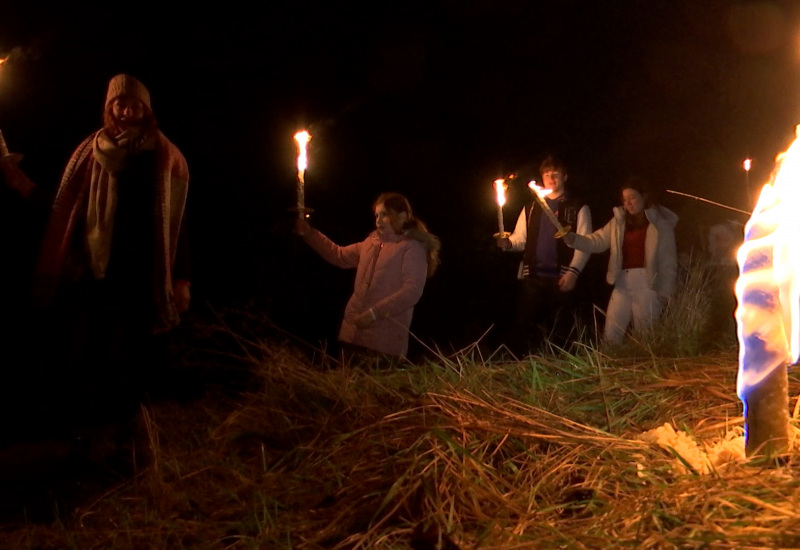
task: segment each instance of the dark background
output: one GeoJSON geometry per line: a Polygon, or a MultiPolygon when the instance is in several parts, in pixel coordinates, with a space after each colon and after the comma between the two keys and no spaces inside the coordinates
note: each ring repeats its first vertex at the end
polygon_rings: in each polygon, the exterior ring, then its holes
{"type": "MultiPolygon", "coordinates": [[[[161,129],[186,155],[192,176],[189,210],[194,276],[194,308],[246,305],[262,309],[281,328],[312,343],[334,338],[353,276],[325,264],[292,235],[296,153],[292,136],[301,127],[311,131],[306,196],[313,224],[342,245],[362,239],[373,226],[371,203],[382,190],[402,191],[443,244],[441,271],[430,281],[415,316],[413,331],[424,341],[448,350],[472,343],[494,324],[485,341],[496,344],[512,309],[517,255],[496,252],[492,237],[497,225],[491,182],[498,177],[535,168],[545,151],[556,151],[568,161],[570,186],[590,200],[597,228],[609,219],[622,179],[636,172],[661,190],[679,190],[738,208],[749,209],[743,158],[755,159],[748,178],[753,197],[772,169],[775,154],[787,148],[800,121],[800,5],[794,1],[672,0],[628,1],[432,1],[388,3],[308,2],[261,3],[247,10],[231,3],[172,12],[169,3],[87,8],[71,3],[59,8],[21,5],[6,7],[0,17],[0,52],[12,55],[0,71],[0,124],[11,150],[26,154],[21,166],[46,194],[53,192],[73,148],[99,126],[108,79],[121,71],[137,76],[149,89],[161,129]]],[[[678,232],[680,250],[702,250],[702,230],[721,220],[747,221],[745,215],[666,193],[661,200],[681,216],[678,232]]],[[[604,307],[603,258],[596,258],[585,278],[590,297],[604,307]]],[[[41,224],[33,214],[6,237],[35,249],[41,224]]],[[[510,230],[528,194],[521,177],[511,187],[504,221],[510,230]]]]}

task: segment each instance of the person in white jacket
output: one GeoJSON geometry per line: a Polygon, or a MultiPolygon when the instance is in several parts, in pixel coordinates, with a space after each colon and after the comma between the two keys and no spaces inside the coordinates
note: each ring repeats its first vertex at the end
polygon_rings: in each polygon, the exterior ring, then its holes
{"type": "Polygon", "coordinates": [[[631,178],[622,187],[622,207],[614,207],[614,218],[602,228],[589,235],[570,233],[564,237],[565,244],[578,250],[593,253],[600,253],[610,249],[610,256],[606,280],[613,288],[607,309],[604,337],[606,341],[613,343],[621,342],[632,319],[634,329],[641,330],[659,319],[662,311],[674,290],[677,276],[677,258],[674,229],[678,219],[677,215],[669,209],[652,203],[644,186],[637,178],[631,178]]]}

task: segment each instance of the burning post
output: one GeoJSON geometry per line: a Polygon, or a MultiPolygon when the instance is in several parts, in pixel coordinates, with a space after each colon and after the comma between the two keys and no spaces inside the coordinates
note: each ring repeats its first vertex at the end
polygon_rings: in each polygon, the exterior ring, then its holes
{"type": "Polygon", "coordinates": [[[800,218],[797,214],[800,204],[800,141],[796,140],[788,150],[777,157],[777,166],[771,181],[764,186],[753,213],[745,228],[745,241],[737,253],[740,272],[736,285],[738,305],[736,312],[737,330],[740,345],[737,394],[744,403],[746,454],[773,456],[788,450],[789,438],[787,368],[797,361],[800,350],[798,327],[800,320],[800,285],[795,274],[800,274],[800,249],[796,240],[800,232],[800,218]]]}

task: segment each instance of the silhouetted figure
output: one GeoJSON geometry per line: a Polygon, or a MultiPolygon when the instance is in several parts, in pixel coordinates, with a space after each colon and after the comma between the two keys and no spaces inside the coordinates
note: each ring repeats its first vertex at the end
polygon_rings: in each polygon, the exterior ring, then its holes
{"type": "Polygon", "coordinates": [[[64,339],[58,356],[69,363],[77,388],[89,404],[99,399],[101,406],[131,407],[140,399],[144,384],[157,384],[163,340],[154,336],[165,333],[179,324],[179,314],[189,309],[190,293],[188,253],[184,213],[189,183],[188,167],[182,153],[158,130],[148,91],[136,78],[123,74],[111,78],[105,102],[103,127],[85,139],[74,152],[63,175],[50,216],[37,269],[37,296],[46,303],[53,303],[58,314],[53,331],[64,339]]]}
{"type": "Polygon", "coordinates": [[[735,292],[735,285],[739,275],[739,267],[737,262],[736,253],[743,240],[743,226],[728,222],[716,224],[709,228],[707,247],[710,279],[709,283],[710,303],[708,324],[709,332],[707,339],[711,342],[727,344],[736,336],[736,321],[734,315],[737,303],[735,292]]]}

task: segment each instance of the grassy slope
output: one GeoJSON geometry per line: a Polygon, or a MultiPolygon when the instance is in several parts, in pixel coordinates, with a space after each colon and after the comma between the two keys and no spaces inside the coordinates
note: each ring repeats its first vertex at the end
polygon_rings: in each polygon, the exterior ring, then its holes
{"type": "MultiPolygon", "coordinates": [[[[553,547],[598,548],[793,546],[800,543],[797,506],[797,461],[794,454],[780,467],[762,468],[757,464],[734,464],[705,476],[685,470],[669,451],[638,439],[642,432],[666,423],[689,431],[699,442],[716,440],[742,425],[741,408],[734,395],[736,357],[731,352],[689,359],[613,359],[591,351],[570,356],[533,357],[524,361],[483,361],[477,350],[399,371],[372,373],[346,368],[320,370],[287,345],[256,344],[260,386],[235,401],[210,400],[183,406],[167,404],[142,410],[142,432],[148,445],[149,463],[131,480],[90,501],[51,526],[5,526],[0,546],[26,548],[496,548],[553,547]]],[[[792,394],[797,395],[798,383],[792,379],[792,394]]]]}
{"type": "MultiPolygon", "coordinates": [[[[697,323],[676,300],[664,320],[673,325],[647,337],[648,346],[626,345],[627,358],[617,350],[598,351],[580,345],[574,353],[534,356],[520,361],[482,356],[478,344],[448,357],[394,371],[371,372],[350,368],[321,369],[318,361],[285,342],[243,339],[243,331],[226,329],[203,338],[237,344],[237,362],[258,374],[246,392],[236,397],[214,395],[183,405],[168,402],[142,409],[140,419],[136,476],[66,512],[52,525],[5,525],[0,532],[0,547],[9,548],[528,548],[723,548],[800,546],[797,457],[794,451],[779,463],[721,463],[703,475],[682,447],[667,448],[641,440],[642,433],[667,423],[703,447],[742,433],[741,406],[735,396],[736,348],[686,358],[697,346],[697,323]]],[[[687,312],[701,315],[699,294],[681,293],[698,309],[687,312]]],[[[799,395],[800,381],[790,376],[790,396],[799,395]]]]}

